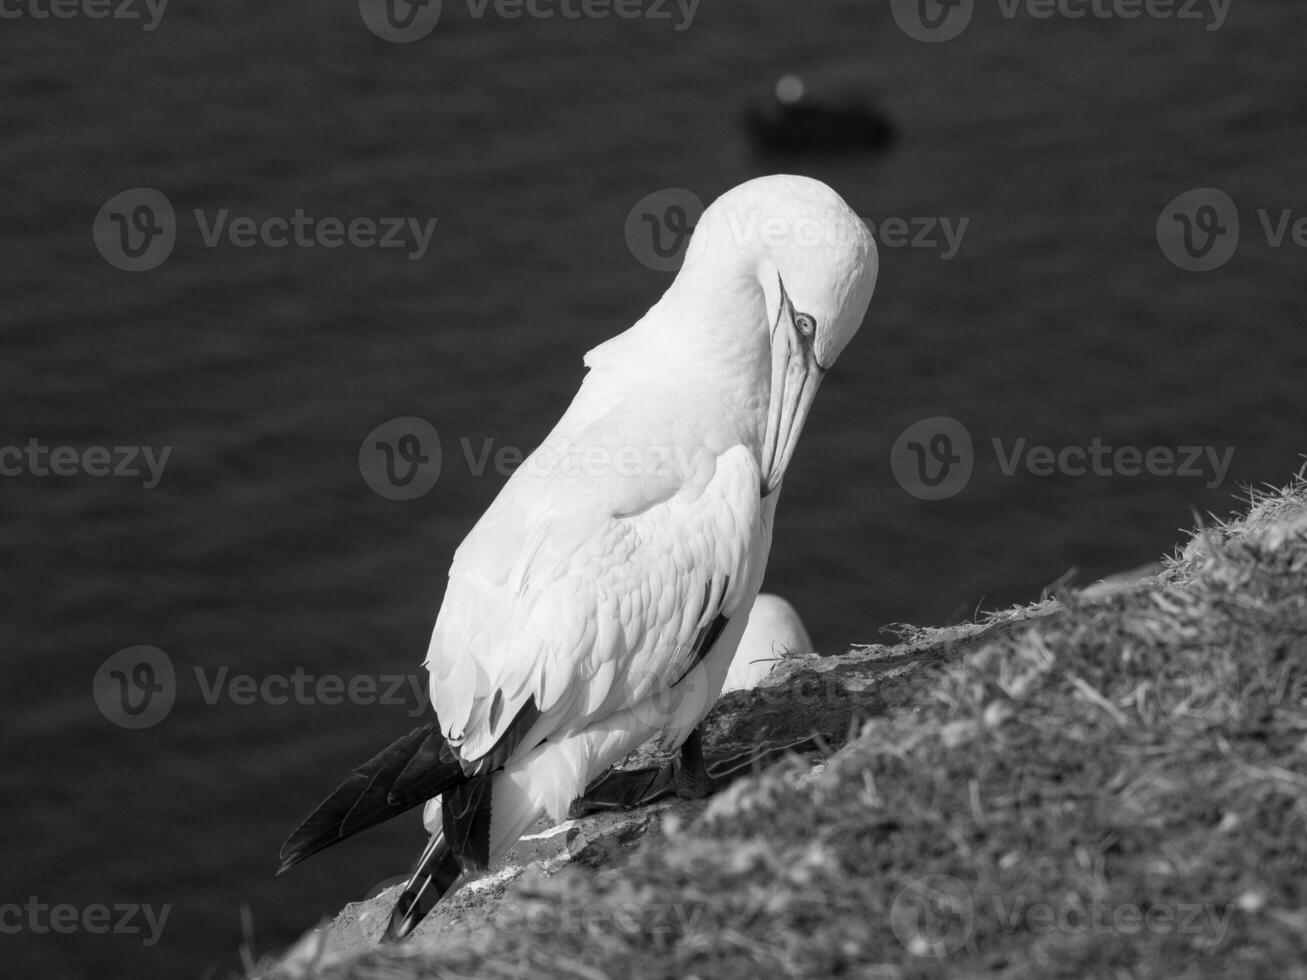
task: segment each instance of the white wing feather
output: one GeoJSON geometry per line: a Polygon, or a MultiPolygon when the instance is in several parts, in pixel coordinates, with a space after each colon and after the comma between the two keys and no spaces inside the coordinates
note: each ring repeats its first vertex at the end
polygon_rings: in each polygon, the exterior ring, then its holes
{"type": "MultiPolygon", "coordinates": [[[[718,616],[744,615],[753,600],[767,553],[758,467],[754,454],[739,444],[717,452],[705,446],[660,458],[642,421],[639,458],[623,469],[621,433],[634,431],[616,411],[582,430],[570,444],[590,452],[565,455],[567,415],[547,442],[521,466],[457,551],[427,658],[432,701],[444,734],[468,762],[488,752],[530,698],[542,714],[516,756],[528,751],[542,739],[583,730],[592,721],[631,706],[677,682],[690,665],[695,638],[718,616]]],[[[687,445],[675,432],[667,432],[666,446],[687,445]]]]}

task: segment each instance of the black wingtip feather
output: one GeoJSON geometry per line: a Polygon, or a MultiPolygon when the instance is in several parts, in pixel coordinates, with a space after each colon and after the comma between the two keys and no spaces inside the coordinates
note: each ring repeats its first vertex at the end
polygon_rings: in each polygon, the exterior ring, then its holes
{"type": "Polygon", "coordinates": [[[446,781],[454,766],[461,766],[459,758],[440,733],[439,725],[431,726],[410,759],[399,773],[389,791],[388,800],[395,805],[401,805],[403,801],[418,797],[428,800],[439,792],[437,787],[446,781]]]}
{"type": "Polygon", "coordinates": [[[437,723],[416,728],[354,770],[289,836],[280,848],[278,876],[316,853],[354,834],[398,815],[462,782],[465,778],[456,756],[441,736],[437,723]]]}

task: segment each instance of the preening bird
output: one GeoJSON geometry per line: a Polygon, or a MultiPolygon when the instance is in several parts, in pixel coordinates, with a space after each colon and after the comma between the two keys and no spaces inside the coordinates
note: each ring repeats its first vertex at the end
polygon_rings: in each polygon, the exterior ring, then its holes
{"type": "Polygon", "coordinates": [[[465,874],[493,863],[543,814],[559,822],[588,787],[636,747],[657,736],[665,749],[680,749],[674,787],[685,796],[711,792],[696,730],[722,688],[765,572],[780,487],[819,384],[863,321],[878,273],[876,246],[865,224],[831,188],[811,178],[781,175],[753,179],[724,194],[702,213],[675,281],[642,319],[585,355],[586,375],[574,400],[542,444],[520,465],[456,552],[426,658],[434,718],[359,767],[286,839],[280,872],[346,837],[422,803],[430,839],[392,914],[386,937],[403,938],[465,874]]]}

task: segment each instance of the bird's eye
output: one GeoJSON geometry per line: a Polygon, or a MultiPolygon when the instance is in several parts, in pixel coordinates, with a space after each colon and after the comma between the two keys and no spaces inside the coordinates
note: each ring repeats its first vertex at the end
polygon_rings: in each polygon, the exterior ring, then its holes
{"type": "Polygon", "coordinates": [[[815,334],[816,326],[816,321],[811,315],[804,313],[796,313],[795,318],[795,323],[800,332],[807,337],[811,337],[815,334]]]}

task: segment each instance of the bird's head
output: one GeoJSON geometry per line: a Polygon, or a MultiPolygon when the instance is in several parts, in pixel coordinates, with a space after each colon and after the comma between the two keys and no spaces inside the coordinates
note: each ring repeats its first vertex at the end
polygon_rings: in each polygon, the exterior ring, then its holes
{"type": "Polygon", "coordinates": [[[867,226],[836,192],[820,181],[800,176],[776,175],[750,180],[724,194],[704,211],[687,249],[685,263],[671,292],[734,297],[734,309],[716,308],[711,323],[700,325],[719,334],[720,345],[739,352],[754,351],[765,360],[758,367],[770,376],[765,427],[760,434],[760,463],[766,495],[780,485],[821,380],[860,327],[872,295],[878,272],[877,248],[867,226]]]}

